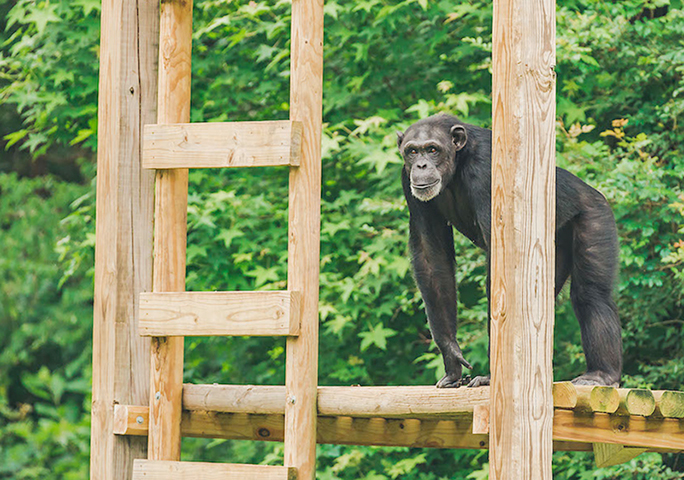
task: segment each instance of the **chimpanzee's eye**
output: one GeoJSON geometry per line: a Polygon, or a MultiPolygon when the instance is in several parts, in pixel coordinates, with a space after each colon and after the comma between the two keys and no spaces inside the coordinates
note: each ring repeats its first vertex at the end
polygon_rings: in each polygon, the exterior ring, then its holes
{"type": "Polygon", "coordinates": [[[438,152],[438,149],[436,147],[432,146],[431,145],[428,149],[428,151],[430,154],[434,154],[438,152]]]}
{"type": "Polygon", "coordinates": [[[409,148],[408,150],[408,154],[413,155],[417,154],[417,150],[414,148],[409,148]]]}

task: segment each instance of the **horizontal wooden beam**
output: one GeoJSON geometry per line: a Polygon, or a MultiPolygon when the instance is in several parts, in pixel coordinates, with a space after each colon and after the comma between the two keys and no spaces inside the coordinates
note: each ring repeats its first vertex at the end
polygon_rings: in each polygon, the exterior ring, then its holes
{"type": "MultiPolygon", "coordinates": [[[[402,387],[318,387],[318,414],[324,416],[348,416],[358,418],[439,418],[448,419],[473,411],[474,405],[487,405],[489,400],[489,388],[440,389],[433,386],[404,386],[402,387]]],[[[217,385],[202,385],[184,384],[183,407],[188,410],[204,410],[222,412],[260,414],[284,414],[286,395],[285,386],[217,385]]]]}
{"type": "MultiPolygon", "coordinates": [[[[421,448],[458,448],[479,449],[488,448],[488,435],[472,435],[472,419],[467,416],[458,417],[452,420],[433,420],[331,417],[319,416],[317,422],[317,443],[322,444],[366,445],[383,446],[399,446],[421,448]]],[[[184,410],[181,428],[182,436],[189,437],[268,441],[284,441],[284,418],[283,414],[257,415],[184,410]]],[[[134,419],[142,415],[143,423],[139,424],[133,419],[126,428],[116,423],[115,433],[122,435],[145,435],[148,422],[148,407],[118,405],[117,409],[125,410],[120,415],[125,418],[134,419]],[[128,414],[127,409],[136,412],[128,414]]],[[[592,451],[592,444],[561,441],[556,441],[553,449],[565,451],[592,451]]]]}
{"type": "Polygon", "coordinates": [[[153,169],[208,168],[270,166],[279,166],[283,165],[298,166],[300,162],[302,143],[302,123],[295,121],[267,121],[263,122],[231,122],[176,124],[160,124],[146,125],[144,129],[143,150],[143,167],[153,169]]]}
{"type": "Polygon", "coordinates": [[[140,293],[139,334],[145,336],[210,336],[214,335],[233,336],[295,336],[299,334],[300,318],[300,293],[292,291],[257,291],[253,292],[192,292],[140,293]]]}
{"type": "Polygon", "coordinates": [[[295,467],[238,464],[172,461],[158,461],[135,459],[133,469],[133,480],[194,480],[198,479],[217,480],[296,480],[297,476],[295,467]]]}

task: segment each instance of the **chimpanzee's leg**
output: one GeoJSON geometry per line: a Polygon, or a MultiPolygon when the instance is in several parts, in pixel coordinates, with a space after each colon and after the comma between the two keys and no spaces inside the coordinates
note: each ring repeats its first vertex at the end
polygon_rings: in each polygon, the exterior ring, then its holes
{"type": "Polygon", "coordinates": [[[581,213],[573,222],[573,264],[571,276],[571,297],[574,310],[580,325],[582,341],[588,371],[572,381],[576,384],[589,385],[619,385],[622,368],[622,350],[621,327],[616,305],[612,297],[613,290],[618,264],[618,248],[617,233],[613,214],[602,195],[592,206],[581,213]]]}

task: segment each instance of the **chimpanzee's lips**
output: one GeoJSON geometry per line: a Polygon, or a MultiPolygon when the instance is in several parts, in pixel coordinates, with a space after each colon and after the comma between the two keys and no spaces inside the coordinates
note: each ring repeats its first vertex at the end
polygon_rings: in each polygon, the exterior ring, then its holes
{"type": "Polygon", "coordinates": [[[437,185],[440,181],[439,179],[431,184],[413,184],[413,188],[417,189],[418,190],[422,190],[431,188],[437,185]]]}

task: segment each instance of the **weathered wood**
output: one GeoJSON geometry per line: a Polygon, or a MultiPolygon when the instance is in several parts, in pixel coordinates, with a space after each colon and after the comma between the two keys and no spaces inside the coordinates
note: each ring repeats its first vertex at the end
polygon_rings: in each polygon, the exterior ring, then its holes
{"type": "Polygon", "coordinates": [[[489,405],[476,405],[473,410],[472,433],[475,434],[489,434],[489,420],[490,415],[489,414],[490,410],[489,405]]]}
{"type": "Polygon", "coordinates": [[[145,126],[143,149],[143,168],[163,169],[186,168],[209,168],[299,165],[301,153],[301,141],[302,127],[300,122],[286,121],[265,121],[261,122],[226,122],[164,125],[154,124],[145,126]]]}
{"type": "Polygon", "coordinates": [[[594,455],[596,467],[599,468],[607,467],[621,464],[631,460],[647,450],[646,448],[624,447],[626,446],[615,444],[599,443],[593,445],[594,455]]]}
{"type": "Polygon", "coordinates": [[[591,415],[582,415],[564,410],[556,410],[554,417],[554,439],[580,442],[599,443],[616,443],[628,446],[669,449],[678,450],[684,450],[684,431],[679,420],[674,419],[631,417],[598,413],[591,415]]]}
{"type": "Polygon", "coordinates": [[[140,308],[139,327],[140,335],[155,336],[208,336],[213,335],[236,336],[259,336],[298,335],[300,326],[299,313],[301,296],[299,292],[281,291],[255,291],[253,292],[189,292],[167,293],[145,293],[140,296],[140,308]]]}
{"type": "MultiPolygon", "coordinates": [[[[160,25],[158,119],[158,124],[183,123],[189,122],[192,30],[192,0],[169,0],[160,3],[160,25]]],[[[155,199],[154,268],[153,288],[154,292],[176,292],[185,290],[185,271],[187,228],[187,201],[188,173],[187,169],[158,170],[156,174],[155,199]]],[[[152,341],[151,357],[150,426],[148,440],[148,458],[152,460],[180,460],[180,432],[183,359],[183,337],[154,337],[152,341]]]]}
{"type": "Polygon", "coordinates": [[[650,390],[642,389],[618,389],[619,397],[619,406],[616,413],[623,415],[631,415],[648,417],[654,413],[656,405],[654,395],[650,390]]]}
{"type": "Polygon", "coordinates": [[[199,479],[206,480],[297,480],[296,468],[265,465],[231,464],[221,463],[189,462],[166,461],[135,460],[132,480],[195,480],[199,479]]]}
{"type": "Polygon", "coordinates": [[[613,413],[617,411],[620,403],[620,396],[617,389],[612,387],[596,386],[576,386],[577,390],[577,404],[575,408],[576,411],[586,412],[613,413]]]}
{"type": "Polygon", "coordinates": [[[321,152],[322,116],[323,32],[323,0],[293,0],[291,24],[290,120],[302,123],[302,154],[299,167],[290,169],[289,200],[288,289],[302,292],[301,329],[299,337],[288,337],[286,351],[286,374],[287,406],[285,415],[284,465],[296,467],[300,480],[313,480],[315,475],[316,417],[316,393],[318,370],[318,307],[320,240],[321,152]]]}
{"type": "Polygon", "coordinates": [[[149,406],[120,405],[118,404],[114,406],[113,419],[113,433],[119,435],[147,435],[149,428],[149,406]]]}
{"type": "MultiPolygon", "coordinates": [[[[317,387],[318,397],[317,409],[318,415],[329,416],[349,416],[359,418],[451,418],[473,411],[474,406],[489,404],[489,389],[485,387],[476,389],[441,389],[431,386],[416,386],[414,387],[317,387]]],[[[284,414],[286,402],[286,392],[284,387],[277,386],[227,385],[200,385],[184,384],[183,408],[189,410],[205,410],[223,412],[265,414],[284,414]]]]}
{"type": "Polygon", "coordinates": [[[578,395],[575,385],[569,382],[557,382],[553,384],[552,391],[554,402],[554,408],[574,409],[577,405],[578,395]]]}
{"type": "MultiPolygon", "coordinates": [[[[452,420],[434,420],[331,417],[319,416],[317,420],[317,443],[322,444],[372,445],[379,446],[400,446],[420,448],[462,448],[477,449],[488,448],[488,435],[473,435],[470,418],[462,417],[452,420]]],[[[183,437],[217,438],[245,440],[284,441],[284,418],[282,414],[268,415],[253,415],[198,411],[183,411],[182,431],[183,437]]],[[[554,450],[571,451],[591,451],[591,444],[562,441],[558,441],[554,443],[554,450]]],[[[145,432],[141,432],[137,425],[130,425],[117,433],[133,435],[145,435],[148,415],[144,413],[141,425],[145,432]]],[[[128,406],[124,408],[141,409],[147,412],[149,407],[134,407],[128,406]]]]}
{"type": "Polygon", "coordinates": [[[137,314],[138,292],[151,290],[152,283],[152,259],[153,173],[141,169],[140,145],[143,124],[155,121],[156,113],[157,78],[156,71],[159,18],[158,2],[154,0],[125,1],[121,0],[103,0],[101,14],[100,69],[98,126],[95,279],[93,319],[93,368],[90,478],[94,480],[129,480],[133,466],[133,459],[146,456],[146,439],[137,437],[122,437],[114,435],[113,411],[115,404],[142,404],[147,402],[149,387],[149,340],[138,337],[135,319],[137,314]]]}
{"type": "Polygon", "coordinates": [[[492,104],[493,120],[491,234],[491,348],[490,475],[491,480],[512,479],[551,479],[553,407],[552,396],[552,363],[554,308],[555,166],[555,2],[551,0],[496,0],[493,9],[493,75],[492,104]]]}
{"type": "MultiPolygon", "coordinates": [[[[433,386],[394,386],[392,387],[317,387],[318,397],[317,409],[318,415],[329,416],[348,416],[358,418],[371,418],[375,417],[390,418],[447,419],[473,412],[476,407],[489,404],[490,387],[451,389],[439,389],[433,386]]],[[[282,414],[285,408],[286,398],[285,388],[281,386],[229,385],[203,385],[185,384],[183,388],[183,408],[189,410],[204,410],[222,412],[264,414],[282,414]]],[[[556,407],[563,408],[567,407],[567,398],[562,392],[554,402],[556,407]]]]}
{"type": "Polygon", "coordinates": [[[684,418],[684,392],[670,391],[654,391],[657,407],[657,413],[662,416],[668,418],[676,418],[680,419],[684,418]]]}

